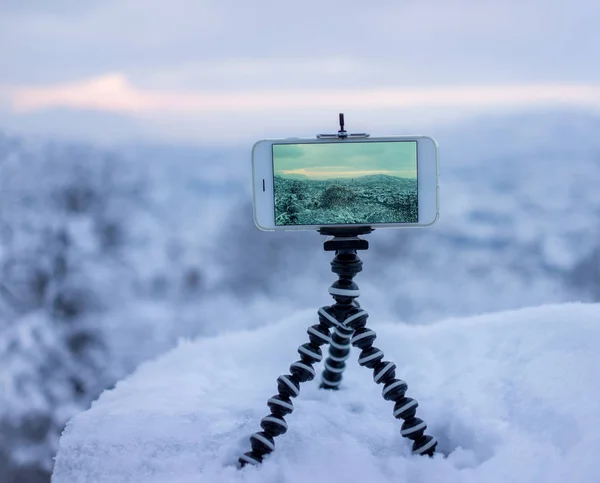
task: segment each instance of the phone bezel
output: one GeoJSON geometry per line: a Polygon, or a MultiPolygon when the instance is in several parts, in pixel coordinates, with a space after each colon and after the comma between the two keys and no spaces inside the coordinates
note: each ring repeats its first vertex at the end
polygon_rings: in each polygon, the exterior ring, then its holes
{"type": "Polygon", "coordinates": [[[438,181],[439,175],[437,143],[429,136],[382,136],[353,139],[339,139],[297,138],[267,139],[256,142],[252,149],[253,195],[253,204],[254,222],[259,229],[266,231],[287,230],[314,230],[324,227],[354,227],[369,226],[375,228],[404,228],[429,226],[436,222],[439,216],[439,190],[438,181]],[[417,141],[417,151],[418,189],[419,223],[344,224],[334,225],[291,225],[275,226],[272,144],[306,144],[383,142],[381,141],[417,141]]]}

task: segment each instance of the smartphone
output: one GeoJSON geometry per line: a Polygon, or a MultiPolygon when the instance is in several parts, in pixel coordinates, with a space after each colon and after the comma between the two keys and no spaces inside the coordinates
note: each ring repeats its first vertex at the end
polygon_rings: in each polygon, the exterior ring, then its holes
{"type": "Polygon", "coordinates": [[[289,138],[263,140],[256,143],[252,150],[254,213],[255,224],[262,230],[311,230],[326,227],[406,227],[429,226],[437,220],[439,215],[438,184],[438,151],[436,142],[428,136],[391,136],[387,137],[316,139],[289,138]]]}

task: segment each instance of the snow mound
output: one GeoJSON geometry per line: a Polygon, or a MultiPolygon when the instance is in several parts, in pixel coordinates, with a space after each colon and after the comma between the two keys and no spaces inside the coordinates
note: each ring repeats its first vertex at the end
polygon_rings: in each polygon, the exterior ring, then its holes
{"type": "Polygon", "coordinates": [[[371,380],[371,372],[355,363],[358,353],[353,349],[340,392],[319,390],[317,380],[302,385],[300,396],[294,400],[295,410],[288,418],[289,432],[275,439],[277,448],[260,467],[235,468],[238,456],[249,449],[248,436],[259,429],[259,420],[269,412],[265,401],[276,393],[276,380],[297,358],[296,347],[307,341],[306,328],[317,322],[316,310],[298,313],[274,325],[181,344],[158,360],[146,363],[114,389],[104,393],[91,409],[73,418],[61,438],[52,483],[95,482],[321,482],[512,482],[596,482],[600,471],[600,305],[570,304],[534,308],[446,321],[427,326],[406,326],[369,321],[369,326],[378,333],[376,344],[398,366],[397,375],[410,385],[407,395],[420,401],[417,415],[429,424],[428,432],[439,438],[441,453],[432,458],[412,456],[408,441],[399,436],[401,422],[392,418],[392,403],[382,400],[381,389],[371,380]]]}

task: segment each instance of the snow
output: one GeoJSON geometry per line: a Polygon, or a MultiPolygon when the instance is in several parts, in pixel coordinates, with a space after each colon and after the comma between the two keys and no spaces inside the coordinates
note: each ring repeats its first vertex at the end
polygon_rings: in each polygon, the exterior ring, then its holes
{"type": "MultiPolygon", "coordinates": [[[[304,384],[288,422],[289,432],[276,438],[276,450],[258,467],[235,468],[238,455],[249,450],[248,436],[259,429],[259,420],[269,412],[265,401],[276,393],[276,380],[297,358],[296,347],[307,341],[306,328],[316,322],[316,308],[299,311],[280,321],[268,320],[268,325],[180,343],[175,349],[144,365],[99,398],[89,410],[76,416],[67,426],[60,442],[52,483],[143,482],[147,483],[228,482],[453,482],[593,482],[600,473],[600,320],[600,304],[563,304],[447,320],[427,325],[406,325],[371,319],[368,325],[378,333],[376,344],[398,367],[397,376],[408,382],[408,396],[418,399],[420,406],[417,414],[429,424],[428,432],[439,438],[441,452],[432,459],[410,455],[409,442],[400,436],[400,422],[392,417],[392,404],[383,400],[368,371],[356,364],[357,352],[353,349],[340,392],[319,390],[317,380],[304,384]]],[[[241,320],[238,324],[251,326],[253,322],[241,320]]]]}

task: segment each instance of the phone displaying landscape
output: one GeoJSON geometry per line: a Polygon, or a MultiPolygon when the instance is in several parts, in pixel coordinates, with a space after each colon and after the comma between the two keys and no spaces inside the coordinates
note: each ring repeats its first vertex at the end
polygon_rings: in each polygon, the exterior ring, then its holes
{"type": "Polygon", "coordinates": [[[366,142],[273,144],[275,225],[316,225],[418,223],[417,158],[417,141],[377,141],[366,142]]]}

